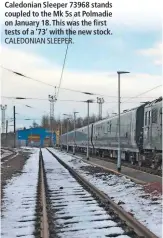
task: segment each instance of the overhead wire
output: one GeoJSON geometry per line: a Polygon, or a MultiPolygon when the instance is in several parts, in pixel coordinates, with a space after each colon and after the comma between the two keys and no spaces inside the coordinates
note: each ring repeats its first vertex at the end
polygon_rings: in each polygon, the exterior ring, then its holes
{"type": "Polygon", "coordinates": [[[27,78],[31,80],[35,81],[39,83],[41,83],[48,86],[52,87],[56,87],[54,85],[44,82],[40,80],[36,79],[32,77],[27,76],[23,74],[10,69],[6,68],[1,65],[0,67],[15,74],[21,77],[27,78]]]}
{"type": "MultiPolygon", "coordinates": [[[[66,48],[63,64],[61,74],[59,82],[58,90],[56,94],[56,101],[58,98],[60,89],[62,80],[63,79],[63,75],[64,71],[67,58],[68,51],[69,47],[70,44],[68,43],[66,48]]],[[[67,42],[70,42],[70,30],[69,33],[69,41],[67,42]]],[[[73,15],[71,23],[73,22],[74,17],[73,15]]],[[[71,31],[72,29],[72,23],[71,25],[71,31]]]]}
{"type": "Polygon", "coordinates": [[[138,98],[140,96],[152,91],[162,86],[163,85],[158,85],[154,87],[153,88],[139,94],[130,98],[129,98],[126,100],[121,103],[123,103],[127,102],[132,99],[138,98]]]}
{"type": "Polygon", "coordinates": [[[2,96],[0,97],[9,99],[13,100],[11,99],[20,100],[42,100],[46,101],[49,99],[39,98],[25,97],[21,97],[7,96],[2,96]]]}
{"type": "MultiPolygon", "coordinates": [[[[25,97],[17,96],[19,97],[9,96],[1,96],[1,98],[4,98],[14,100],[12,99],[19,100],[37,100],[48,101],[48,98],[37,98],[29,97],[25,97]]],[[[66,101],[69,102],[80,102],[82,101],[75,100],[71,99],[73,100],[67,99],[69,100],[65,99],[61,99],[58,101],[63,102],[61,101],[66,102],[66,101]]],[[[109,102],[105,101],[105,103],[117,103],[115,102],[111,102],[113,101],[109,102]]],[[[157,97],[151,97],[150,98],[154,99],[157,97]]],[[[146,97],[142,97],[138,99],[145,98],[146,98],[146,97]]],[[[129,100],[127,100],[123,102],[121,103],[123,103],[127,101],[129,100]]],[[[133,97],[131,98],[137,98],[135,97],[137,96],[133,97]]],[[[122,96],[121,98],[123,98],[122,96]]],[[[133,103],[132,101],[131,103],[133,103]]]]}
{"type": "MultiPolygon", "coordinates": [[[[59,86],[58,87],[57,86],[58,90],[56,94],[56,99],[58,99],[59,93],[60,88],[63,76],[65,66],[66,62],[67,56],[69,45],[69,43],[68,43],[66,48],[65,57],[64,55],[64,60],[63,64],[60,78],[59,82],[59,86]]],[[[70,38],[70,33],[69,35],[69,40],[70,38]]]]}
{"type": "Polygon", "coordinates": [[[32,106],[34,105],[31,106],[23,103],[18,100],[17,102],[16,100],[16,103],[21,104],[23,106],[28,107],[28,108],[37,110],[43,113],[49,113],[44,110],[37,109],[39,108],[37,107],[32,106]]]}
{"type": "MultiPolygon", "coordinates": [[[[31,109],[37,110],[41,112],[42,112],[43,116],[44,115],[49,112],[46,112],[44,109],[44,111],[39,109],[36,107],[28,105],[23,103],[18,100],[18,101],[15,102],[14,105],[16,104],[20,104],[19,105],[27,107],[31,109]]],[[[41,120],[41,118],[38,119],[34,118],[36,119],[31,118],[29,119],[29,118],[28,115],[25,115],[21,113],[17,113],[19,117],[19,115],[20,115],[26,118],[18,118],[18,116],[16,120],[36,120],[41,120]],[[27,117],[28,119],[26,119],[27,117]]],[[[11,115],[11,117],[7,116],[6,118],[11,119],[13,119],[11,115]]],[[[12,99],[11,97],[10,99],[12,99]]]]}
{"type": "MultiPolygon", "coordinates": [[[[19,76],[21,76],[25,78],[27,78],[31,80],[35,81],[39,83],[41,83],[48,86],[55,88],[55,87],[58,88],[60,87],[58,87],[56,86],[42,81],[34,78],[33,77],[29,77],[21,73],[19,73],[13,70],[6,68],[2,66],[0,66],[2,68],[19,76]]],[[[60,88],[62,87],[59,88],[65,90],[79,93],[84,93],[82,91],[68,88],[60,88]]]]}
{"type": "MultiPolygon", "coordinates": [[[[40,98],[24,97],[25,98],[19,97],[6,96],[2,96],[0,97],[5,98],[11,100],[15,99],[16,100],[41,100],[48,101],[48,99],[40,98]]],[[[62,99],[58,101],[60,102],[73,102],[82,103],[87,101],[77,100],[70,100],[64,99],[62,100],[62,99]]],[[[125,101],[120,103],[141,103],[137,101],[127,102],[129,101],[125,101]]],[[[108,102],[110,101],[105,101],[105,103],[118,103],[118,101],[112,101],[108,102]]],[[[25,105],[24,103],[24,105],[28,107],[28,105],[25,105]]],[[[95,100],[94,103],[96,103],[95,100]]]]}
{"type": "MultiPolygon", "coordinates": [[[[48,99],[40,98],[31,98],[29,97],[30,98],[27,97],[22,98],[24,97],[18,97],[6,96],[2,96],[0,97],[9,99],[13,100],[11,99],[22,100],[41,100],[48,101],[48,99]]],[[[64,101],[62,102],[86,102],[84,101],[72,100],[68,100],[64,99],[66,100],[62,99],[64,100],[59,100],[60,102],[64,101]]]]}
{"type": "MultiPolygon", "coordinates": [[[[136,98],[140,99],[143,97],[138,97],[152,91],[162,86],[163,85],[158,85],[148,90],[137,95],[127,99],[127,100],[120,102],[120,104],[129,103],[144,103],[142,102],[135,102],[131,101],[133,102],[127,102],[130,100],[131,98],[131,100],[136,98]]],[[[110,108],[112,110],[115,108],[110,108]]],[[[153,98],[156,99],[156,97],[153,98]]],[[[118,103],[118,102],[119,101],[115,102],[118,103]]],[[[105,102],[108,103],[110,102],[105,102]]]]}
{"type": "MultiPolygon", "coordinates": [[[[48,86],[55,88],[55,87],[61,89],[61,90],[65,90],[78,93],[86,94],[90,95],[106,97],[111,98],[117,98],[117,96],[108,95],[96,93],[90,92],[85,92],[78,90],[67,88],[59,87],[58,85],[58,87],[54,85],[44,82],[40,80],[29,77],[21,73],[16,72],[10,69],[5,68],[5,67],[2,66],[0,67],[6,70],[16,74],[16,75],[21,76],[25,78],[27,78],[31,80],[35,81],[39,83],[41,83],[48,86]]],[[[152,90],[147,90],[149,91],[140,94],[134,97],[124,96],[120,98],[127,98],[126,102],[127,101],[130,99],[135,98],[144,94],[152,90]]],[[[146,96],[148,97],[140,97],[143,98],[154,98],[156,97],[152,97],[146,96]]],[[[159,85],[155,87],[157,88],[163,85],[159,85]]],[[[45,100],[47,99],[42,99],[45,100]]]]}

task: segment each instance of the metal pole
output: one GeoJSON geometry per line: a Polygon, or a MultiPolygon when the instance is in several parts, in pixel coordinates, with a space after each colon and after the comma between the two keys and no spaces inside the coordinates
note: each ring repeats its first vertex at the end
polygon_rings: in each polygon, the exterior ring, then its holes
{"type": "Polygon", "coordinates": [[[15,106],[13,106],[13,111],[14,125],[14,149],[16,146],[16,119],[15,114],[16,116],[15,110],[15,106]]]}
{"type": "Polygon", "coordinates": [[[102,104],[104,103],[104,99],[102,98],[97,97],[97,102],[99,105],[99,120],[103,119],[102,118],[102,104]]]}
{"type": "Polygon", "coordinates": [[[104,99],[102,97],[101,100],[101,121],[102,119],[102,104],[104,103],[104,99]]]}
{"type": "Polygon", "coordinates": [[[76,141],[75,143],[76,137],[76,112],[74,112],[74,142],[73,151],[73,155],[75,155],[75,145],[76,141]]]}
{"type": "Polygon", "coordinates": [[[32,128],[30,128],[31,141],[31,148],[32,146],[32,141],[33,143],[32,136],[32,128]]]}
{"type": "Polygon", "coordinates": [[[99,121],[101,118],[101,102],[99,102],[99,121]]]}
{"type": "Polygon", "coordinates": [[[87,101],[88,105],[88,134],[87,132],[88,136],[87,141],[88,139],[87,144],[87,160],[89,160],[89,100],[87,101]]]}
{"type": "Polygon", "coordinates": [[[62,122],[61,120],[60,129],[60,149],[62,152],[62,122]]]}
{"type": "Polygon", "coordinates": [[[53,135],[54,134],[53,131],[54,117],[54,103],[56,100],[56,96],[51,95],[47,96],[49,97],[50,105],[50,122],[51,136],[51,146],[54,146],[53,135]]]}
{"type": "Polygon", "coordinates": [[[120,132],[120,73],[118,73],[118,156],[117,167],[118,171],[121,171],[121,147],[120,132]]]}
{"type": "Polygon", "coordinates": [[[6,148],[8,143],[7,142],[8,130],[8,120],[6,120],[6,148]]]}
{"type": "Polygon", "coordinates": [[[50,110],[51,126],[51,146],[53,146],[53,118],[52,114],[53,108],[52,110],[53,104],[52,106],[53,102],[50,102],[51,109],[50,110]]]}
{"type": "MultiPolygon", "coordinates": [[[[51,111],[51,102],[49,98],[50,104],[50,129],[51,135],[50,146],[52,146],[52,124],[51,111]]],[[[50,94],[49,97],[50,99],[50,94]]]]}
{"type": "Polygon", "coordinates": [[[100,107],[100,120],[102,120],[102,102],[101,100],[100,107]]]}
{"type": "Polygon", "coordinates": [[[69,119],[67,119],[67,154],[68,152],[68,148],[69,150],[68,145],[68,127],[69,119]]]}
{"type": "Polygon", "coordinates": [[[1,105],[1,109],[2,117],[1,121],[2,125],[2,133],[5,133],[5,110],[7,109],[7,105],[3,105],[5,106],[1,105]]]}

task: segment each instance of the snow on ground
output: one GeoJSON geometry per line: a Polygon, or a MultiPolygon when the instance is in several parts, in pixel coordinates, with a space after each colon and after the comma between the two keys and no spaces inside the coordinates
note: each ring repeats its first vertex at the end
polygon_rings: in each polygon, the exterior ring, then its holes
{"type": "MultiPolygon", "coordinates": [[[[15,148],[12,150],[16,152],[16,154],[11,157],[10,157],[6,160],[2,162],[1,161],[1,165],[7,161],[8,161],[16,157],[16,155],[17,157],[20,151],[23,152],[35,153],[34,152],[36,149],[37,151],[37,148],[27,147],[22,147],[18,148],[15,148]]],[[[1,159],[6,159],[4,158],[13,154],[13,153],[12,151],[5,149],[1,149],[1,159]]]]}
{"type": "Polygon", "coordinates": [[[121,205],[126,211],[131,213],[138,220],[159,237],[162,238],[162,198],[154,197],[150,197],[150,194],[145,193],[143,189],[142,185],[136,184],[129,179],[124,176],[120,176],[112,174],[103,173],[99,174],[90,174],[87,170],[87,172],[81,169],[82,166],[88,166],[97,167],[95,166],[89,165],[81,160],[81,157],[75,158],[73,156],[63,152],[50,148],[51,151],[55,153],[58,157],[64,161],[76,170],[93,184],[110,197],[117,203],[121,202],[121,205]]]}
{"type": "Polygon", "coordinates": [[[38,150],[38,148],[37,147],[33,147],[23,146],[19,148],[16,149],[19,151],[21,151],[33,153],[33,151],[38,150]]]}
{"type": "Polygon", "coordinates": [[[49,186],[49,192],[51,203],[51,211],[56,211],[52,216],[56,218],[50,222],[54,222],[55,230],[57,233],[57,237],[70,238],[90,238],[105,237],[108,235],[119,238],[129,238],[129,236],[125,236],[123,231],[116,222],[112,221],[110,216],[103,208],[99,206],[95,199],[74,179],[67,169],[64,168],[46,149],[42,149],[42,151],[48,186],[49,186]]]}
{"type": "Polygon", "coordinates": [[[5,150],[1,149],[2,153],[1,155],[1,159],[12,154],[14,153],[8,150],[5,150]]]}
{"type": "MultiPolygon", "coordinates": [[[[6,158],[6,160],[2,162],[1,163],[2,167],[4,163],[16,157],[16,155],[17,157],[19,153],[17,152],[16,154],[12,156],[8,158],[6,158]]],[[[2,157],[5,159],[6,156],[2,157]]],[[[11,152],[11,156],[12,154],[11,152]]],[[[10,155],[10,154],[9,154],[9,155],[10,155]]]]}
{"type": "Polygon", "coordinates": [[[30,150],[37,149],[37,147],[31,147],[25,146],[21,146],[20,149],[26,150],[30,150]]]}
{"type": "Polygon", "coordinates": [[[29,238],[34,238],[33,232],[34,232],[35,215],[36,195],[37,184],[38,176],[39,150],[34,148],[33,153],[27,161],[22,171],[21,175],[12,178],[8,183],[4,189],[4,195],[2,208],[1,219],[1,238],[14,238],[18,237],[29,238]]]}

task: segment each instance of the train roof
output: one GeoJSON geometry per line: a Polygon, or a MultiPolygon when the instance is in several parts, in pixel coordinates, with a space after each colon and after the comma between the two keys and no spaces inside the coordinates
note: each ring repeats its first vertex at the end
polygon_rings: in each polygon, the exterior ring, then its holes
{"type": "MultiPolygon", "coordinates": [[[[124,111],[120,114],[123,115],[127,113],[135,110],[139,108],[139,107],[151,105],[156,103],[162,101],[162,97],[160,95],[160,97],[156,99],[151,102],[145,102],[141,105],[130,109],[122,110],[124,111]]],[[[115,118],[119,115],[117,114],[111,117],[108,117],[102,120],[98,121],[92,124],[101,124],[99,123],[104,122],[108,120],[109,119],[115,118]]]]}
{"type": "MultiPolygon", "coordinates": [[[[124,111],[120,114],[123,115],[127,113],[135,110],[139,108],[144,106],[145,107],[151,106],[152,105],[158,102],[162,101],[162,96],[160,96],[160,97],[150,102],[145,102],[141,105],[134,108],[129,109],[125,110],[122,110],[124,111]]],[[[95,123],[90,123],[90,126],[93,124],[97,125],[107,121],[107,120],[112,119],[118,117],[118,114],[115,115],[110,117],[107,117],[107,118],[94,122],[95,123]]],[[[88,126],[82,126],[84,127],[76,128],[77,130],[86,128],[88,126]]],[[[74,130],[70,131],[68,133],[72,133],[74,130]]],[[[67,133],[65,133],[61,135],[66,135],[67,133]]]]}
{"type": "MultiPolygon", "coordinates": [[[[118,114],[115,115],[110,117],[108,117],[102,120],[98,121],[92,124],[99,124],[103,122],[105,122],[110,119],[112,119],[118,117],[118,114]]],[[[143,104],[139,106],[131,109],[122,110],[124,111],[120,114],[122,115],[127,114],[127,113],[135,110],[144,105],[146,104],[143,104]]]]}
{"type": "Polygon", "coordinates": [[[146,106],[147,106],[147,107],[155,104],[162,101],[162,100],[163,99],[161,95],[160,97],[150,102],[148,102],[146,106]]]}
{"type": "MultiPolygon", "coordinates": [[[[93,123],[90,123],[89,127],[90,126],[93,124],[97,125],[107,121],[111,119],[115,118],[119,115],[115,115],[115,116],[105,118],[105,119],[100,120],[93,123]]],[[[120,114],[122,115],[134,110],[135,110],[140,107],[144,105],[146,104],[144,104],[142,105],[141,105],[137,107],[127,110],[125,110],[120,114]]],[[[87,129],[87,125],[79,128],[76,128],[76,130],[82,130],[80,129],[84,130],[86,127],[87,129]]],[[[70,131],[69,130],[68,134],[74,132],[74,130],[70,131]]],[[[68,133],[65,133],[61,135],[65,135],[68,133]]]]}

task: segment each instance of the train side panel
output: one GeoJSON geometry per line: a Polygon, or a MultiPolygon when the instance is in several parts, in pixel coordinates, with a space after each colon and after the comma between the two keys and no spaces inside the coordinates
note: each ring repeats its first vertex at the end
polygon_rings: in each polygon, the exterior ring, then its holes
{"type": "MultiPolygon", "coordinates": [[[[87,144],[87,127],[83,127],[75,130],[77,131],[75,132],[76,136],[76,146],[80,147],[84,146],[84,148],[87,144]]],[[[74,144],[74,131],[70,131],[72,132],[68,132],[68,144],[69,146],[73,146],[74,144]]],[[[65,133],[65,134],[61,136],[62,144],[62,145],[66,146],[67,144],[67,133],[65,133]]]]}
{"type": "Polygon", "coordinates": [[[83,127],[76,130],[76,146],[79,147],[86,147],[87,143],[87,133],[88,135],[87,131],[87,127],[83,127]]]}
{"type": "MultiPolygon", "coordinates": [[[[162,165],[162,98],[158,98],[152,102],[143,104],[143,105],[129,111],[127,111],[121,114],[121,131],[120,135],[121,139],[121,158],[131,161],[131,163],[137,163],[138,161],[139,166],[145,165],[149,167],[155,166],[153,168],[160,169],[162,165]]],[[[102,156],[106,156],[105,155],[117,158],[118,142],[118,116],[110,118],[103,120],[97,122],[89,125],[90,134],[89,143],[90,151],[94,154],[98,154],[102,156]]],[[[76,148],[80,151],[86,151],[87,144],[88,138],[88,130],[87,126],[85,126],[76,130],[76,148]]],[[[74,131],[68,132],[68,144],[71,149],[74,144],[74,131]]],[[[62,136],[62,143],[65,147],[67,144],[67,133],[62,136]]]]}
{"type": "Polygon", "coordinates": [[[149,104],[145,107],[144,118],[144,133],[143,146],[144,150],[149,150],[153,151],[153,150],[162,152],[162,101],[158,102],[156,102],[149,104]]]}
{"type": "MultiPolygon", "coordinates": [[[[99,122],[94,124],[94,128],[93,141],[94,147],[99,149],[116,150],[118,149],[118,117],[113,117],[115,118],[110,118],[104,121],[99,122]]],[[[136,125],[136,109],[121,115],[121,134],[120,132],[121,138],[121,146],[122,150],[126,151],[131,150],[138,152],[138,149],[137,144],[135,139],[136,125]]]]}

